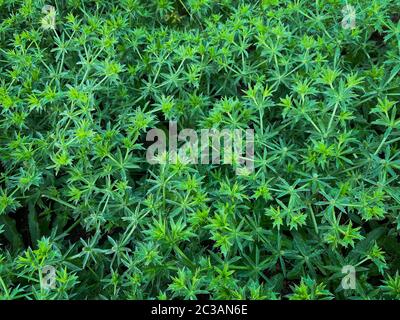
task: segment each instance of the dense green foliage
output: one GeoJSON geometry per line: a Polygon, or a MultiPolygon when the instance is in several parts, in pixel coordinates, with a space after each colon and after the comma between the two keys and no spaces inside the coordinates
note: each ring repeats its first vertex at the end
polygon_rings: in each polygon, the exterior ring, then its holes
{"type": "Polygon", "coordinates": [[[400,95],[400,3],[396,0],[294,0],[120,0],[60,0],[50,4],[40,0],[0,0],[0,298],[57,299],[288,299],[400,299],[400,187],[399,183],[400,155],[400,119],[398,99],[400,95]],[[255,173],[238,175],[232,165],[147,164],[146,159],[146,132],[153,127],[166,128],[169,120],[177,120],[179,128],[255,128],[255,173]],[[49,264],[57,269],[56,289],[41,288],[42,268],[49,264]],[[345,264],[356,267],[356,289],[343,290],[341,283],[345,264]],[[355,28],[342,27],[343,6],[352,4],[356,14],[355,28]],[[56,28],[41,10],[46,4],[56,7],[56,28]]]}

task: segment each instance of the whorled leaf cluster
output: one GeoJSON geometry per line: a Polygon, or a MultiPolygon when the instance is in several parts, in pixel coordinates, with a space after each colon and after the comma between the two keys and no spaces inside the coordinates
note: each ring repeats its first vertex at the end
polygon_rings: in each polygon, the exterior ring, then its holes
{"type": "Polygon", "coordinates": [[[400,48],[400,3],[395,0],[294,0],[121,0],[78,1],[0,0],[0,298],[5,299],[308,299],[400,299],[399,144],[400,48]],[[149,164],[146,160],[146,132],[153,128],[168,128],[168,121],[177,121],[179,128],[255,129],[255,173],[238,175],[232,165],[149,164]],[[57,271],[56,288],[49,290],[40,285],[44,266],[53,266],[57,271]],[[344,290],[342,266],[354,266],[356,273],[356,288],[344,290]],[[355,26],[343,24],[346,4],[354,8],[355,26]],[[48,4],[55,10],[42,10],[48,4]]]}

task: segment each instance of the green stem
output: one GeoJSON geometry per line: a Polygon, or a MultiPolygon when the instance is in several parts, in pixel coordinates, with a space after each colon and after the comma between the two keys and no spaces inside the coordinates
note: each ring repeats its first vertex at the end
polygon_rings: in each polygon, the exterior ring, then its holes
{"type": "Polygon", "coordinates": [[[327,132],[329,132],[331,126],[335,115],[339,104],[337,103],[336,103],[332,114],[328,125],[327,132]]]}

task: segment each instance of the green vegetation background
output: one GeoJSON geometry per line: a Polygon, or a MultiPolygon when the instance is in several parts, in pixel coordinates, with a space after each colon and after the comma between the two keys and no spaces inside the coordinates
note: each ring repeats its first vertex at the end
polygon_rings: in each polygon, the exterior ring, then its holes
{"type": "Polygon", "coordinates": [[[266,0],[260,1],[164,0],[80,1],[0,0],[0,299],[199,299],[400,299],[399,186],[400,153],[399,148],[400,43],[399,2],[387,0],[340,1],[336,0],[266,0]],[[146,132],[153,127],[166,128],[169,120],[177,120],[180,128],[255,129],[255,173],[236,175],[234,166],[170,164],[150,166],[146,161],[146,132]],[[352,265],[356,272],[356,289],[342,290],[342,266],[352,265]],[[45,289],[41,284],[45,265],[56,268],[55,289],[45,289]]]}

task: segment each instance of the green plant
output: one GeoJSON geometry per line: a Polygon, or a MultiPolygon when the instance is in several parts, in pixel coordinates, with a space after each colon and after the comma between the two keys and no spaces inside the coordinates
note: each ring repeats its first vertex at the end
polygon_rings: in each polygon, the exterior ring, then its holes
{"type": "Polygon", "coordinates": [[[0,299],[200,299],[399,299],[399,291],[400,169],[398,98],[400,94],[400,41],[399,2],[394,0],[345,1],[337,0],[302,1],[188,0],[58,1],[2,0],[0,6],[0,299]],[[167,130],[169,120],[176,120],[179,128],[255,129],[255,171],[237,175],[234,166],[173,163],[150,165],[146,160],[146,132],[155,127],[167,130]],[[342,290],[343,265],[355,266],[357,278],[356,289],[342,290]],[[342,27],[342,8],[347,4],[352,5],[356,14],[355,28],[342,27]],[[43,288],[43,267],[52,265],[56,270],[56,289],[43,288]],[[54,6],[54,11],[41,12],[47,4],[54,6]]]}

